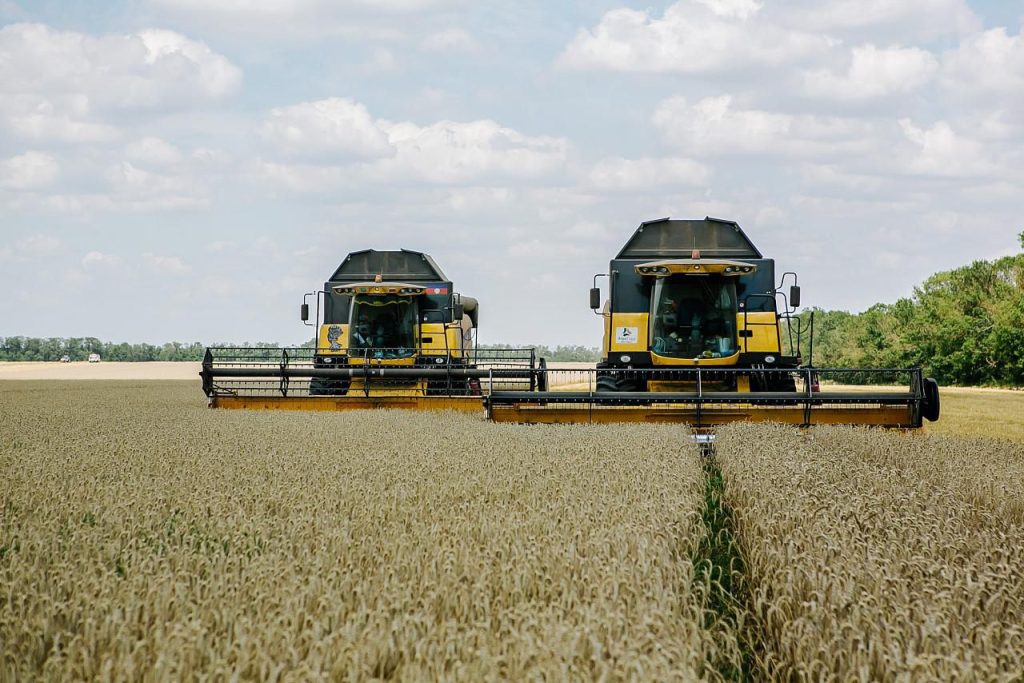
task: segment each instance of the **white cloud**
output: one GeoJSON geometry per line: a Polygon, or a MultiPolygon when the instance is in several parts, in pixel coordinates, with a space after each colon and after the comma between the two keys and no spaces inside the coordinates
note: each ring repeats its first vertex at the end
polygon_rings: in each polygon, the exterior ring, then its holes
{"type": "Polygon", "coordinates": [[[272,110],[262,129],[263,135],[282,153],[289,158],[306,159],[366,159],[392,155],[395,151],[386,134],[370,114],[364,105],[345,98],[331,98],[272,110]]]}
{"type": "Polygon", "coordinates": [[[653,116],[653,121],[668,141],[692,154],[698,153],[707,155],[766,154],[784,157],[858,152],[864,150],[870,130],[867,124],[853,119],[799,115],[735,107],[731,95],[704,98],[692,105],[683,97],[673,97],[661,102],[653,116]]]}
{"type": "Polygon", "coordinates": [[[868,100],[916,90],[927,84],[938,71],[938,61],[930,52],[917,48],[905,48],[901,47],[879,48],[871,44],[852,48],[850,64],[846,72],[841,74],[825,69],[809,71],[804,74],[804,86],[807,93],[811,96],[837,100],[868,100]]]}
{"type": "Polygon", "coordinates": [[[601,160],[592,168],[588,175],[589,182],[598,189],[617,191],[656,190],[674,186],[700,186],[706,184],[711,174],[711,170],[703,164],[686,158],[656,158],[626,159],[615,157],[610,157],[601,160]]]}
{"type": "MultiPolygon", "coordinates": [[[[91,118],[89,99],[86,95],[68,95],[46,96],[23,93],[0,97],[0,129],[6,127],[19,137],[45,142],[92,143],[110,142],[121,136],[119,130],[113,125],[86,119],[91,118]]],[[[0,84],[0,95],[4,90],[0,84]]]]}
{"type": "Polygon", "coordinates": [[[178,257],[172,256],[159,255],[148,252],[143,254],[143,262],[148,269],[159,274],[177,276],[186,274],[190,272],[191,268],[178,257]]]}
{"type": "Polygon", "coordinates": [[[837,165],[829,165],[809,163],[800,166],[801,177],[805,184],[818,188],[837,189],[847,193],[855,194],[872,193],[884,189],[886,184],[882,177],[850,172],[837,165]]]}
{"type": "Polygon", "coordinates": [[[762,10],[763,4],[754,0],[696,0],[698,3],[707,7],[717,16],[730,17],[734,17],[745,20],[762,10]]]}
{"type": "Polygon", "coordinates": [[[398,68],[398,61],[393,52],[387,48],[379,47],[374,49],[369,61],[362,65],[362,71],[365,73],[376,73],[392,71],[398,68]]]}
{"type": "Polygon", "coordinates": [[[869,32],[877,36],[882,35],[895,39],[926,40],[948,35],[965,34],[978,29],[980,22],[965,0],[790,0],[779,7],[780,20],[807,30],[833,33],[854,32],[869,32]]]}
{"type": "Polygon", "coordinates": [[[89,270],[109,269],[119,267],[122,263],[120,257],[98,251],[89,251],[81,260],[81,266],[88,271],[89,270]]]}
{"type": "Polygon", "coordinates": [[[468,33],[461,29],[453,28],[431,34],[424,38],[421,44],[421,48],[430,51],[473,52],[480,48],[476,40],[468,33]]]}
{"type": "Polygon", "coordinates": [[[40,257],[50,258],[54,253],[59,251],[63,245],[59,239],[50,235],[34,234],[19,240],[10,246],[0,245],[0,263],[28,264],[37,263],[40,257]]]}
{"type": "Polygon", "coordinates": [[[61,240],[50,235],[36,234],[23,239],[18,242],[16,246],[19,251],[27,254],[42,255],[52,253],[60,249],[62,245],[61,240]]]}
{"type": "Polygon", "coordinates": [[[550,174],[562,166],[566,160],[568,144],[563,138],[529,136],[490,120],[466,122],[443,121],[422,127],[409,122],[382,124],[397,152],[393,158],[379,161],[369,172],[378,179],[411,178],[434,183],[451,183],[472,182],[482,177],[533,178],[550,174]]]}
{"type": "Polygon", "coordinates": [[[145,137],[128,145],[125,151],[126,158],[134,162],[151,166],[165,166],[177,163],[182,160],[182,154],[178,148],[162,139],[155,137],[145,137]]]}
{"type": "Polygon", "coordinates": [[[760,4],[743,0],[681,0],[666,9],[662,17],[653,17],[646,11],[618,9],[607,12],[593,29],[582,29],[557,60],[561,66],[577,69],[599,69],[629,72],[699,73],[787,64],[827,49],[831,43],[826,37],[784,27],[756,17],[760,4]]]}
{"type": "Polygon", "coordinates": [[[23,137],[84,142],[111,140],[120,135],[110,117],[116,113],[158,111],[195,106],[196,102],[216,100],[235,92],[241,83],[241,71],[222,56],[213,52],[205,45],[168,30],[148,30],[130,34],[97,36],[71,31],[59,31],[42,24],[14,24],[0,28],[0,125],[23,137]]]}
{"type": "Polygon", "coordinates": [[[261,161],[256,172],[294,189],[324,190],[340,183],[411,181],[441,184],[482,182],[486,178],[533,178],[551,173],[565,164],[568,146],[563,138],[529,136],[490,120],[464,122],[442,121],[424,126],[409,122],[394,122],[373,118],[364,105],[347,99],[333,98],[273,110],[261,129],[287,163],[274,159],[261,161]]]}
{"type": "Polygon", "coordinates": [[[988,175],[997,171],[998,166],[979,143],[956,133],[947,122],[940,121],[928,128],[917,127],[910,119],[902,119],[898,122],[904,134],[916,149],[916,155],[907,162],[908,170],[915,173],[934,176],[957,177],[988,175]]]}
{"type": "Polygon", "coordinates": [[[23,154],[0,161],[0,187],[15,190],[35,190],[51,185],[60,174],[60,165],[53,156],[39,151],[28,151],[23,154]]]}
{"type": "Polygon", "coordinates": [[[978,106],[989,109],[994,103],[1024,111],[1024,28],[1015,36],[1008,34],[1005,28],[997,28],[966,37],[957,48],[943,55],[942,81],[948,92],[960,98],[973,102],[978,106]]]}
{"type": "Polygon", "coordinates": [[[359,40],[373,39],[399,39],[403,33],[401,20],[408,16],[443,11],[466,4],[466,0],[261,0],[257,2],[250,0],[147,0],[147,4],[158,14],[174,17],[191,25],[222,30],[234,35],[241,33],[259,34],[275,41],[308,41],[312,38],[328,36],[344,36],[359,40]]]}
{"type": "Polygon", "coordinates": [[[451,0],[261,0],[257,3],[250,0],[150,0],[151,5],[187,11],[199,14],[220,14],[238,17],[251,16],[279,19],[303,17],[327,17],[346,12],[363,9],[386,14],[418,11],[429,8],[449,6],[458,3],[451,0]]]}

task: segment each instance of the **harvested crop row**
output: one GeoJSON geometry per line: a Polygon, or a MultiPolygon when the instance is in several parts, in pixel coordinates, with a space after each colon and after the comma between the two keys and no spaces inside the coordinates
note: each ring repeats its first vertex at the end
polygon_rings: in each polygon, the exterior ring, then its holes
{"type": "Polygon", "coordinates": [[[407,413],[304,414],[207,411],[193,383],[47,384],[43,392],[29,384],[0,385],[0,415],[0,678],[182,678],[193,675],[258,678],[417,679],[630,678],[680,681],[715,675],[704,663],[715,659],[715,643],[701,627],[704,614],[690,558],[701,537],[702,475],[698,458],[671,427],[537,428],[490,424],[464,415],[407,413]]]}
{"type": "Polygon", "coordinates": [[[1010,680],[1024,670],[1024,572],[1018,553],[1024,545],[1024,527],[1018,514],[1019,489],[994,468],[1020,468],[1024,455],[1018,444],[936,437],[921,438],[853,428],[816,428],[805,433],[773,425],[733,425],[719,432],[718,457],[746,565],[750,609],[763,638],[763,649],[755,654],[768,680],[1010,680]],[[989,487],[986,473],[1001,483],[989,487]]]}

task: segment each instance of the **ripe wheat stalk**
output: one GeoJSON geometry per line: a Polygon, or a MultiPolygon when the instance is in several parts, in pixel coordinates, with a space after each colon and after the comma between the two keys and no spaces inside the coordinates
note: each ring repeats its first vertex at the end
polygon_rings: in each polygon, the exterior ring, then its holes
{"type": "Polygon", "coordinates": [[[1018,680],[1024,668],[1024,514],[1024,448],[1011,442],[902,434],[847,428],[816,428],[803,433],[777,425],[732,425],[718,432],[718,456],[746,564],[749,607],[762,639],[756,658],[765,678],[776,680],[1018,680]]]}
{"type": "Polygon", "coordinates": [[[708,664],[721,646],[703,627],[707,608],[690,559],[702,535],[703,480],[699,458],[672,427],[550,428],[489,424],[475,417],[415,413],[301,414],[210,411],[200,405],[193,384],[47,385],[44,392],[4,387],[0,399],[0,679],[174,679],[189,678],[467,680],[580,679],[692,680],[719,676],[708,664]]]}

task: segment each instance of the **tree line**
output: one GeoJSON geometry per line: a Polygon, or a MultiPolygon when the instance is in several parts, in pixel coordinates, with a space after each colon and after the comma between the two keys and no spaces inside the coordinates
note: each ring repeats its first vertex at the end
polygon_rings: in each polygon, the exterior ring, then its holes
{"type": "Polygon", "coordinates": [[[579,345],[562,345],[551,347],[544,345],[533,345],[483,344],[478,348],[500,350],[526,348],[534,348],[537,358],[544,358],[550,362],[595,362],[600,360],[601,353],[598,348],[579,345]]]}
{"type": "MultiPolygon", "coordinates": [[[[877,304],[859,314],[815,309],[813,363],[820,367],[920,367],[943,384],[1005,386],[1024,386],[1024,252],[992,261],[977,261],[961,268],[935,274],[914,290],[913,295],[890,304],[877,304]]],[[[810,311],[800,316],[809,324],[810,311]]],[[[1024,248],[1024,233],[1020,233],[1021,247],[1024,248]]]]}
{"type": "MultiPolygon", "coordinates": [[[[202,361],[207,345],[200,342],[183,343],[179,342],[170,342],[160,345],[144,343],[106,342],[94,337],[42,338],[13,336],[0,338],[0,361],[58,361],[65,357],[72,361],[86,361],[90,354],[97,353],[104,361],[121,362],[174,361],[202,361]]],[[[572,361],[594,362],[599,358],[598,349],[581,346],[559,346],[552,348],[541,345],[534,347],[538,356],[553,361],[567,362],[572,361]]],[[[281,348],[281,344],[270,342],[216,344],[212,346],[226,346],[248,348],[281,348]]],[[[497,344],[480,347],[487,349],[508,349],[521,347],[497,344]]],[[[313,341],[301,345],[307,348],[312,347],[313,341]]]]}
{"type": "MultiPolygon", "coordinates": [[[[58,361],[65,357],[72,361],[86,361],[90,354],[97,353],[104,361],[133,362],[158,361],[202,361],[206,346],[199,342],[184,343],[170,342],[160,345],[141,343],[118,343],[102,341],[95,337],[47,338],[37,338],[20,336],[0,337],[0,361],[58,361]]],[[[239,346],[255,348],[278,348],[279,344],[258,342],[239,344],[223,344],[227,346],[239,346]]]]}

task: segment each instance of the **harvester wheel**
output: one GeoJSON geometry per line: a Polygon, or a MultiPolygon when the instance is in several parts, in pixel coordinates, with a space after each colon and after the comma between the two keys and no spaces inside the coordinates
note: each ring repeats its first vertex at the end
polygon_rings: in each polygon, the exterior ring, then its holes
{"type": "Polygon", "coordinates": [[[349,382],[346,380],[333,380],[313,377],[310,381],[309,390],[309,396],[341,396],[346,395],[349,387],[349,382]]]}
{"type": "Polygon", "coordinates": [[[457,380],[449,382],[446,380],[428,380],[426,388],[426,396],[457,396],[470,395],[471,391],[471,387],[469,382],[465,380],[457,380]]]}
{"type": "Polygon", "coordinates": [[[752,374],[751,379],[751,389],[754,391],[777,392],[791,392],[795,393],[797,391],[795,378],[787,372],[779,371],[769,371],[752,374]]]}
{"type": "Polygon", "coordinates": [[[596,392],[639,392],[647,390],[643,383],[640,379],[625,378],[618,375],[604,374],[598,374],[596,381],[596,392]]]}
{"type": "Polygon", "coordinates": [[[922,416],[930,421],[935,421],[939,418],[940,412],[940,404],[939,389],[937,381],[932,378],[926,378],[923,383],[924,395],[924,400],[922,404],[922,416]]]}

